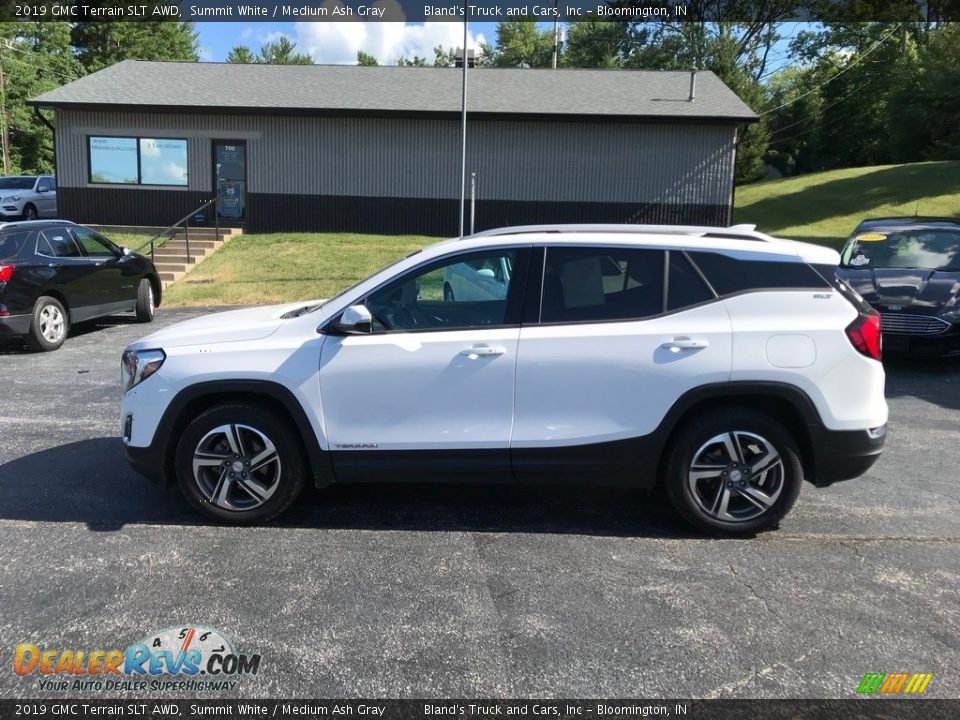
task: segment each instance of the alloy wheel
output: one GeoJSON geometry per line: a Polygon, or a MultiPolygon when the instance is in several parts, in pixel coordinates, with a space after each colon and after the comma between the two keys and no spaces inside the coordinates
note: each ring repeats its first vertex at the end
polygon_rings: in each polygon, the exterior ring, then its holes
{"type": "Polygon", "coordinates": [[[756,519],[771,509],[777,502],[785,483],[785,468],[781,456],[770,442],[756,433],[738,430],[714,436],[697,449],[687,475],[688,488],[699,509],[711,518],[727,522],[745,522],[756,519]]]}
{"type": "Polygon", "coordinates": [[[62,312],[54,305],[45,305],[41,310],[39,314],[39,320],[40,334],[50,343],[58,343],[63,337],[65,330],[64,318],[62,312]]]}
{"type": "Polygon", "coordinates": [[[259,507],[269,500],[279,486],[282,468],[278,452],[273,442],[261,431],[249,425],[231,424],[216,427],[203,436],[194,451],[192,461],[193,477],[202,493],[210,503],[222,509],[233,511],[247,511],[259,507]]]}

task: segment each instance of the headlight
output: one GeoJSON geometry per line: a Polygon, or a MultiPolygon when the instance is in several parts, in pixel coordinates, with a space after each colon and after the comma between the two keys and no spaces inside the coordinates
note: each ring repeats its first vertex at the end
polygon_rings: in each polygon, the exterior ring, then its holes
{"type": "Polygon", "coordinates": [[[20,201],[21,197],[22,196],[7,196],[9,197],[3,197],[2,202],[7,203],[14,203],[20,201]]]}
{"type": "Polygon", "coordinates": [[[165,360],[165,354],[161,349],[137,351],[128,349],[123,352],[121,360],[121,379],[122,391],[125,393],[134,386],[145,380],[158,370],[165,360]]]}

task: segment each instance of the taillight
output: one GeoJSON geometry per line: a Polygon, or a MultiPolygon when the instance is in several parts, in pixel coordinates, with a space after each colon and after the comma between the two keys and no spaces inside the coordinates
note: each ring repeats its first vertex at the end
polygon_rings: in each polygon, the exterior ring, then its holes
{"type": "Polygon", "coordinates": [[[879,313],[873,312],[868,314],[862,314],[850,325],[846,329],[846,334],[855,348],[861,353],[876,360],[881,360],[881,319],[879,313]]]}
{"type": "Polygon", "coordinates": [[[7,282],[11,279],[16,266],[0,264],[0,282],[7,282]]]}

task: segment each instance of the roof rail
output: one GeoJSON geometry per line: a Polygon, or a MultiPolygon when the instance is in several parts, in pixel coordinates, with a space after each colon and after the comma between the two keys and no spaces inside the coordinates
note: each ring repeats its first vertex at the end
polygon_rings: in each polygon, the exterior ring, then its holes
{"type": "Polygon", "coordinates": [[[614,224],[557,224],[555,225],[530,225],[498,228],[474,233],[463,238],[476,238],[518,234],[549,233],[630,233],[692,235],[704,237],[717,237],[768,242],[775,239],[768,235],[757,231],[755,225],[741,224],[728,227],[669,225],[614,224]]]}
{"type": "Polygon", "coordinates": [[[24,226],[37,226],[46,223],[57,223],[69,225],[76,225],[76,223],[72,221],[55,218],[42,218],[35,220],[24,220],[16,221],[0,222],[0,228],[4,228],[24,226]]]}

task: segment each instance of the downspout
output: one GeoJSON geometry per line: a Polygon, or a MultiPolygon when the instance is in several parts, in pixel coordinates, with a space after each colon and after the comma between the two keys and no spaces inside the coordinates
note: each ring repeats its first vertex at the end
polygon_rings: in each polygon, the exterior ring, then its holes
{"type": "MultiPolygon", "coordinates": [[[[58,176],[57,154],[56,133],[56,129],[41,112],[39,106],[33,106],[33,115],[48,128],[50,129],[52,135],[53,147],[53,155],[54,177],[58,176]]],[[[56,183],[59,191],[59,179],[56,183]]]]}

